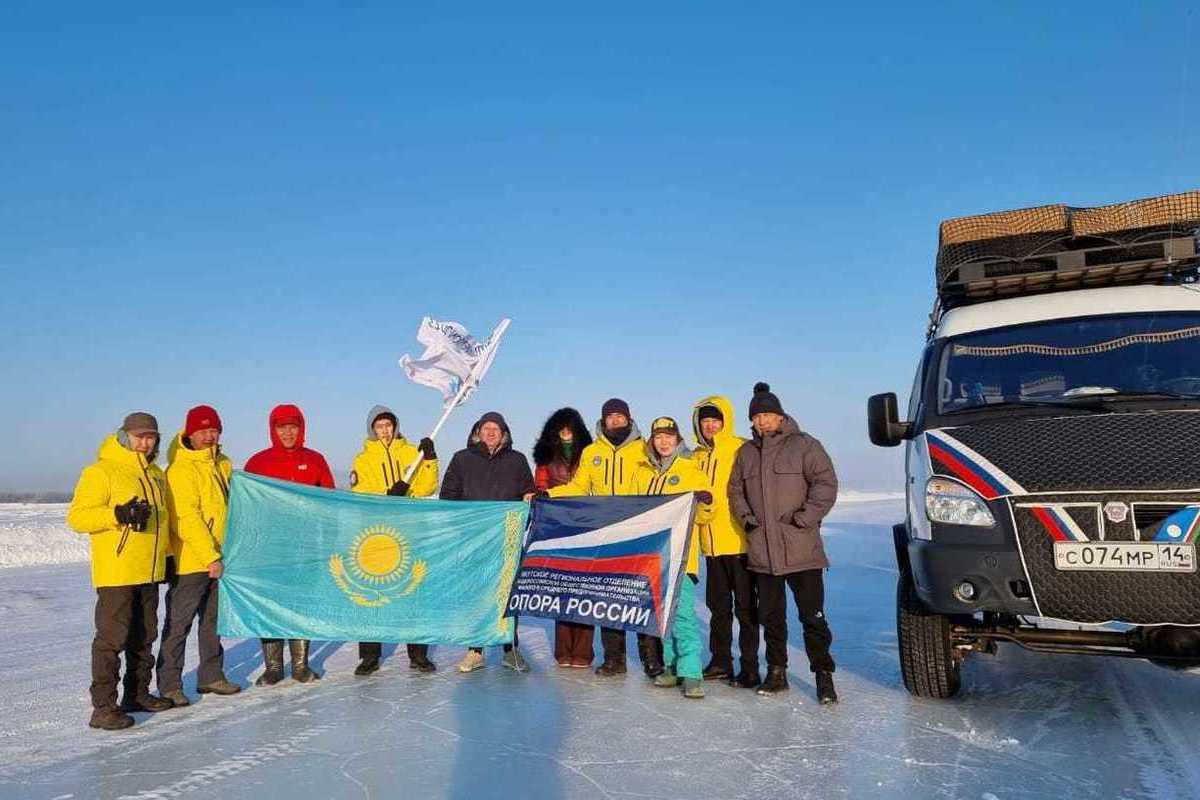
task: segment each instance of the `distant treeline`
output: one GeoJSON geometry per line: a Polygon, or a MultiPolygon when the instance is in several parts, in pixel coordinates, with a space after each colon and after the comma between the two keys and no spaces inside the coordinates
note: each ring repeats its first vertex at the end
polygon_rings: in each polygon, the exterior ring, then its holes
{"type": "Polygon", "coordinates": [[[0,492],[0,503],[65,503],[71,501],[71,494],[64,492],[44,491],[42,492],[0,492]]]}

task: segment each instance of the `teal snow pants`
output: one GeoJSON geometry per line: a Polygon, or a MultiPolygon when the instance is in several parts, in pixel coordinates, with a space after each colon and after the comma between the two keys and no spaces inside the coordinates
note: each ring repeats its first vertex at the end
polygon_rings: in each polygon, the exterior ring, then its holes
{"type": "Polygon", "coordinates": [[[690,575],[685,575],[681,585],[673,627],[669,635],[663,639],[663,652],[664,666],[679,677],[699,680],[703,678],[701,657],[702,645],[695,608],[695,585],[690,575]]]}

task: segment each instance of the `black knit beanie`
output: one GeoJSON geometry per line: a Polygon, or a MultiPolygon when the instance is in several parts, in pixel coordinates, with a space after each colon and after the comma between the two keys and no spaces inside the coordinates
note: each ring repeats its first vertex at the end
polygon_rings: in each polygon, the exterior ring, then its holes
{"type": "Polygon", "coordinates": [[[719,408],[713,405],[705,405],[698,410],[697,419],[701,421],[705,419],[715,419],[724,421],[723,415],[719,408]]]}
{"type": "Polygon", "coordinates": [[[751,420],[759,413],[773,413],[783,416],[785,413],[777,396],[771,392],[768,384],[764,382],[755,383],[753,397],[749,405],[749,416],[751,420]]]}
{"type": "Polygon", "coordinates": [[[628,418],[632,417],[628,403],[618,398],[613,398],[608,400],[603,404],[601,414],[601,421],[612,413],[620,413],[628,418]]]}

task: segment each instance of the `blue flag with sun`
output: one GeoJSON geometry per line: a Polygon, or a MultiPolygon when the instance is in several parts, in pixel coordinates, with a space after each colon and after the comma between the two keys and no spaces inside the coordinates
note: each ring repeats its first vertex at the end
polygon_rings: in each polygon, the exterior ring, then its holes
{"type": "Polygon", "coordinates": [[[482,502],[421,500],[327,490],[236,472],[231,480],[229,513],[223,551],[224,573],[219,583],[219,634],[230,637],[293,638],[333,641],[369,641],[480,646],[512,642],[514,623],[503,614],[518,561],[529,512],[524,502],[482,502]]]}

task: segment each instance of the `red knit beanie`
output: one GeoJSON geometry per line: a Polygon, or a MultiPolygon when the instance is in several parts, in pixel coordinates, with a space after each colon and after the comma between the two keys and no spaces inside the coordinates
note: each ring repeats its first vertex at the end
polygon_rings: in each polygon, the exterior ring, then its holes
{"type": "Polygon", "coordinates": [[[215,409],[206,405],[200,405],[189,410],[187,414],[184,432],[184,437],[189,437],[197,431],[214,428],[222,432],[222,426],[220,418],[215,409]]]}

